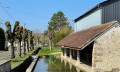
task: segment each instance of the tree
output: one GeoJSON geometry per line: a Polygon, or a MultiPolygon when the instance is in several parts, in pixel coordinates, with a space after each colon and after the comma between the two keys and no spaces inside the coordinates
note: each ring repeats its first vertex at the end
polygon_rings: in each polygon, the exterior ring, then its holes
{"type": "Polygon", "coordinates": [[[9,49],[8,47],[9,51],[9,55],[10,59],[14,58],[15,57],[14,54],[14,50],[13,45],[14,39],[13,34],[11,30],[11,25],[9,21],[6,21],[5,23],[6,27],[6,31],[5,36],[7,41],[9,41],[9,49]]]}
{"type": "Polygon", "coordinates": [[[41,42],[43,47],[45,47],[46,44],[48,44],[48,38],[45,34],[44,36],[44,33],[42,33],[40,38],[40,42],[41,42]]]}
{"type": "Polygon", "coordinates": [[[27,31],[24,27],[23,29],[22,38],[22,46],[23,44],[22,53],[23,57],[25,54],[25,44],[26,32],[27,31]]]}
{"type": "Polygon", "coordinates": [[[70,24],[69,23],[67,17],[65,17],[64,13],[62,11],[58,11],[56,14],[55,12],[51,18],[50,22],[47,24],[49,24],[48,28],[50,31],[59,30],[61,30],[59,29],[65,26],[70,24]]]}
{"type": "Polygon", "coordinates": [[[51,52],[52,50],[52,44],[54,32],[50,31],[45,30],[47,31],[43,32],[45,33],[43,34],[47,36],[49,41],[49,46],[51,52]]]}
{"type": "Polygon", "coordinates": [[[33,50],[34,49],[34,45],[33,41],[34,37],[32,34],[32,30],[31,32],[30,35],[31,33],[30,39],[31,49],[33,50]]]}
{"type": "Polygon", "coordinates": [[[28,30],[28,43],[29,51],[31,51],[31,41],[30,43],[31,37],[31,32],[32,31],[28,30]]]}
{"type": "Polygon", "coordinates": [[[32,31],[28,30],[28,39],[29,49],[30,51],[34,49],[33,38],[35,37],[32,35],[32,31]]]}
{"type": "Polygon", "coordinates": [[[19,23],[21,22],[17,21],[15,23],[16,28],[15,31],[15,37],[17,40],[17,56],[20,57],[21,57],[21,42],[22,38],[23,26],[19,26],[19,23]]]}
{"type": "Polygon", "coordinates": [[[49,23],[48,30],[47,30],[43,33],[48,37],[49,41],[49,46],[51,52],[52,49],[52,44],[54,40],[55,32],[53,31],[60,31],[62,27],[67,26],[65,25],[69,25],[69,23],[67,17],[65,17],[64,13],[62,11],[58,11],[56,14],[55,12],[51,18],[50,23],[49,21],[48,25],[49,23]]]}
{"type": "Polygon", "coordinates": [[[37,47],[38,47],[40,40],[40,39],[42,35],[41,31],[37,29],[33,31],[34,39],[37,47]]]}
{"type": "Polygon", "coordinates": [[[55,34],[55,38],[53,42],[54,42],[54,44],[58,43],[60,41],[65,37],[71,33],[72,31],[71,27],[67,25],[63,27],[62,26],[61,30],[56,32],[55,34]]]}
{"type": "Polygon", "coordinates": [[[25,36],[25,40],[26,48],[26,52],[27,52],[31,51],[29,49],[28,38],[28,34],[29,30],[26,29],[25,36]]]}
{"type": "Polygon", "coordinates": [[[4,29],[2,28],[0,28],[0,49],[3,49],[1,50],[5,49],[5,36],[4,29]]]}

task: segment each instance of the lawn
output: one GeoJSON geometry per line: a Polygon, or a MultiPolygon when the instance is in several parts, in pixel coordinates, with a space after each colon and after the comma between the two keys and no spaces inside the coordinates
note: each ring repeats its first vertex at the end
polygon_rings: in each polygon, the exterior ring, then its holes
{"type": "Polygon", "coordinates": [[[21,64],[24,60],[28,58],[30,54],[31,54],[37,49],[39,48],[36,48],[31,51],[29,52],[26,52],[26,54],[23,58],[23,56],[20,58],[16,56],[15,58],[11,60],[11,67],[13,68],[21,64]]]}
{"type": "Polygon", "coordinates": [[[59,47],[52,47],[52,51],[49,50],[49,47],[42,47],[41,51],[37,54],[40,56],[45,55],[51,55],[55,54],[56,55],[60,54],[61,50],[61,48],[59,47]],[[58,52],[59,52],[59,53],[58,54],[58,52]]]}

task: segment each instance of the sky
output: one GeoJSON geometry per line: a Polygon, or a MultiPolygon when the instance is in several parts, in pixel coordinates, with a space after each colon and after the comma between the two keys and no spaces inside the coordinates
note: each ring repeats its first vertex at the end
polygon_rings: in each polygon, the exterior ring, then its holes
{"type": "Polygon", "coordinates": [[[70,24],[74,30],[74,24],[73,20],[80,16],[90,9],[93,8],[93,7],[101,2],[106,1],[104,0],[0,0],[0,23],[2,23],[4,24],[0,24],[0,27],[4,28],[5,29],[6,29],[5,24],[4,26],[5,21],[10,21],[10,22],[12,26],[12,28],[13,28],[15,21],[20,21],[20,25],[23,26],[24,26],[24,23],[27,29],[34,30],[38,29],[42,31],[43,33],[45,29],[46,31],[47,29],[48,23],[53,14],[59,12],[57,11],[62,11],[65,15],[65,17],[67,17],[70,23],[70,24]]]}

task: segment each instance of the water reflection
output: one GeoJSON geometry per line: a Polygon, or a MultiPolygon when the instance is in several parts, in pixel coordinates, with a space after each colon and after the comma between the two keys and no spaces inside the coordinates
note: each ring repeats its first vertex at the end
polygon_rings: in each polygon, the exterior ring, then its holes
{"type": "MultiPolygon", "coordinates": [[[[56,58],[55,62],[49,61],[49,58],[43,58],[45,59],[41,58],[38,60],[38,62],[33,72],[80,72],[80,70],[76,68],[69,63],[68,63],[64,60],[59,59],[61,58],[56,58]]],[[[81,70],[81,72],[82,72],[82,71],[81,70]]]]}
{"type": "Polygon", "coordinates": [[[72,64],[69,63],[69,66],[71,70],[72,68],[72,64]]]}

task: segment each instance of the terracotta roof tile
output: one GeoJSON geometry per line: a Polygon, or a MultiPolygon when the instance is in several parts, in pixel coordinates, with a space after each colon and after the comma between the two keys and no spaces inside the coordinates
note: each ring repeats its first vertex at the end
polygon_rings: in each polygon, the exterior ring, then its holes
{"type": "Polygon", "coordinates": [[[102,24],[97,26],[91,27],[87,29],[81,30],[77,32],[72,33],[67,36],[55,45],[59,46],[66,46],[76,48],[81,48],[82,47],[87,43],[97,36],[108,28],[112,25],[116,23],[117,23],[117,21],[113,21],[105,24],[102,24]]]}

